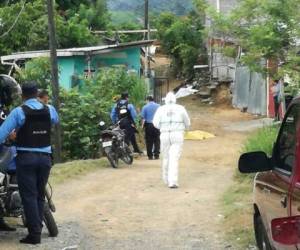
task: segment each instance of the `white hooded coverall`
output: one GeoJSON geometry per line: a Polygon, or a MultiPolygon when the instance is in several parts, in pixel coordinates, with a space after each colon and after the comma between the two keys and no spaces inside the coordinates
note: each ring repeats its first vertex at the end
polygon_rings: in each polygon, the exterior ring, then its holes
{"type": "Polygon", "coordinates": [[[170,187],[178,186],[178,164],[182,149],[184,138],[184,132],[190,125],[190,120],[186,110],[183,106],[176,104],[176,98],[173,92],[169,92],[165,99],[165,105],[159,107],[154,116],[153,125],[160,130],[161,152],[163,157],[162,164],[162,173],[163,181],[170,187]]]}

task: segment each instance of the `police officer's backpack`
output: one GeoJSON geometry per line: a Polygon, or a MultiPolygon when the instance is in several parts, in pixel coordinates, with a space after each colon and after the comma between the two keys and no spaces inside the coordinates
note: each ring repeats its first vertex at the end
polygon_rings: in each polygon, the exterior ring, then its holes
{"type": "Polygon", "coordinates": [[[128,108],[128,101],[122,101],[122,100],[118,102],[116,108],[117,113],[118,117],[118,119],[121,119],[126,117],[130,118],[130,112],[128,108]]]}

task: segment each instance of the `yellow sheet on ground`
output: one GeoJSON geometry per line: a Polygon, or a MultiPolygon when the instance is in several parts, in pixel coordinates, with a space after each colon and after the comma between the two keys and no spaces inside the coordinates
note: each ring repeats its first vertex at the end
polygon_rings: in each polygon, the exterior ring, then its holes
{"type": "Polygon", "coordinates": [[[194,131],[189,131],[185,133],[185,139],[188,140],[202,140],[206,139],[213,138],[216,136],[212,134],[204,131],[196,130],[194,131]]]}

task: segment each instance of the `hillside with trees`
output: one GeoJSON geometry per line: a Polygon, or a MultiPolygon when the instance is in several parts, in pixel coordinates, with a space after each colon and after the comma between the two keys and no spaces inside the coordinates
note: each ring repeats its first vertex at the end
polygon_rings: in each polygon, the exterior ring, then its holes
{"type": "MultiPolygon", "coordinates": [[[[174,1],[166,0],[153,0],[149,1],[149,7],[151,12],[159,13],[164,12],[166,11],[171,12],[177,15],[184,15],[186,14],[193,9],[193,7],[192,0],[184,0],[186,1],[178,0],[172,0],[174,1]]],[[[107,1],[109,10],[114,11],[129,11],[137,13],[142,15],[144,10],[144,1],[128,0],[109,0],[107,1]]]]}

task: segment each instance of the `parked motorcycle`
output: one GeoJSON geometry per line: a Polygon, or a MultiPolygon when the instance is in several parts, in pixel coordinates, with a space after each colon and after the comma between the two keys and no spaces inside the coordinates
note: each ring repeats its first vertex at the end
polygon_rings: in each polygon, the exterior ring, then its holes
{"type": "MultiPolygon", "coordinates": [[[[26,220],[23,209],[21,199],[18,188],[17,180],[15,171],[8,170],[7,166],[9,162],[12,158],[11,151],[9,146],[1,146],[3,147],[0,153],[0,215],[3,217],[11,217],[22,218],[23,223],[26,228],[26,220]]],[[[44,216],[43,220],[48,230],[50,237],[56,237],[58,234],[58,228],[52,213],[56,210],[52,200],[52,187],[48,184],[46,191],[46,200],[44,210],[44,216]]]]}
{"type": "Polygon", "coordinates": [[[101,136],[100,143],[103,151],[110,163],[113,168],[118,168],[118,163],[120,158],[124,163],[125,163],[129,165],[132,164],[133,160],[133,155],[131,150],[125,141],[125,132],[124,130],[120,128],[120,121],[116,124],[109,127],[105,129],[105,122],[101,121],[98,125],[103,129],[101,132],[101,136]]]}

